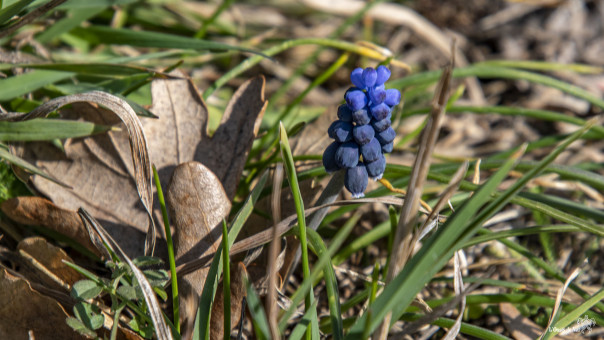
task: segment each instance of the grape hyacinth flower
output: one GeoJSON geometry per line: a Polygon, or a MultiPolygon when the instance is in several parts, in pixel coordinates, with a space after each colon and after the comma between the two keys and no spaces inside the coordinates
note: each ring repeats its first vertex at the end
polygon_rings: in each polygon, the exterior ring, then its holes
{"type": "Polygon", "coordinates": [[[366,68],[357,68],[351,72],[351,81],[354,86],[347,90],[344,97],[346,104],[339,106],[337,114],[338,118],[328,129],[328,136],[335,140],[326,149],[323,155],[323,165],[328,173],[340,170],[346,170],[344,184],[354,199],[363,197],[368,183],[368,177],[377,180],[382,178],[386,165],[384,154],[393,151],[395,132],[391,126],[392,108],[400,103],[401,95],[397,89],[385,89],[385,82],[389,79],[391,72],[386,66],[380,65],[375,69],[370,67],[366,68]]]}

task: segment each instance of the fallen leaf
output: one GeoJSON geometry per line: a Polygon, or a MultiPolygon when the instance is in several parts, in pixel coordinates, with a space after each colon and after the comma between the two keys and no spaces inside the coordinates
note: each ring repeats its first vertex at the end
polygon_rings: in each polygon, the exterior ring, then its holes
{"type": "Polygon", "coordinates": [[[65,321],[68,315],[60,304],[54,300],[39,293],[31,288],[28,282],[11,274],[5,268],[0,268],[0,301],[4,301],[0,307],[0,339],[28,340],[30,330],[37,340],[51,339],[84,339],[79,335],[68,326],[65,321]]]}
{"type": "Polygon", "coordinates": [[[87,232],[84,228],[80,219],[76,212],[60,208],[44,198],[29,196],[12,198],[0,203],[0,209],[11,219],[19,223],[26,225],[38,225],[57,232],[69,237],[99,256],[102,256],[92,243],[87,232]]]}
{"type": "MultiPolygon", "coordinates": [[[[219,249],[222,232],[222,228],[216,228],[229,213],[231,208],[231,204],[219,180],[215,174],[202,164],[197,162],[188,162],[178,166],[175,170],[167,190],[166,201],[174,230],[174,241],[175,257],[179,263],[190,261],[200,257],[205,254],[214,253],[219,249]]],[[[184,276],[178,280],[183,339],[189,339],[192,333],[199,300],[209,268],[204,268],[184,276]]]]}
{"type": "MultiPolygon", "coordinates": [[[[208,115],[206,106],[194,85],[180,74],[181,78],[156,80],[152,83],[153,105],[151,109],[160,118],[141,120],[147,138],[149,158],[157,168],[164,188],[176,165],[195,159],[214,171],[223,183],[228,197],[233,197],[250,148],[254,139],[266,105],[264,97],[264,77],[257,77],[243,84],[230,101],[220,126],[212,138],[208,137],[207,130],[208,115]]],[[[48,143],[27,143],[25,149],[24,158],[71,187],[64,188],[39,176],[33,176],[32,181],[36,189],[59,207],[74,211],[82,206],[95,217],[120,244],[128,256],[135,257],[143,254],[145,237],[148,227],[148,218],[136,187],[133,164],[126,131],[121,130],[82,139],[69,139],[64,144],[65,153],[48,143]]],[[[74,103],[71,108],[61,110],[61,115],[66,118],[77,117],[97,123],[108,125],[118,122],[112,112],[87,103],[74,103]]],[[[166,248],[163,241],[157,249],[157,256],[165,258],[166,248]]],[[[162,221],[156,204],[153,215],[156,221],[162,221]]]]}
{"type": "Polygon", "coordinates": [[[195,154],[195,160],[201,162],[216,174],[221,181],[228,197],[233,198],[250,149],[258,131],[264,112],[268,103],[264,98],[264,92],[265,80],[263,76],[259,76],[245,82],[235,93],[229,103],[221,120],[221,124],[215,132],[210,143],[199,144],[195,154]]]}
{"type": "MultiPolygon", "coordinates": [[[[24,157],[72,188],[66,188],[39,176],[33,176],[32,181],[36,189],[49,198],[59,207],[74,211],[83,206],[102,222],[110,234],[118,238],[128,254],[132,256],[141,256],[144,252],[144,244],[149,223],[148,216],[138,193],[136,184],[125,164],[132,164],[131,157],[124,159],[113,142],[114,137],[121,134],[123,140],[127,140],[127,132],[122,130],[94,136],[84,139],[69,139],[64,144],[65,153],[48,143],[30,143],[26,144],[24,157]],[[99,149],[111,157],[100,157],[99,149]],[[88,146],[93,143],[99,147],[95,149],[88,146]],[[91,150],[98,151],[94,154],[91,150]]],[[[84,117],[93,122],[110,122],[115,119],[110,111],[85,103],[74,103],[70,109],[61,110],[63,117],[84,117]]],[[[76,232],[87,234],[86,230],[76,232]]],[[[124,147],[128,147],[127,141],[124,147]]]]}
{"type": "Polygon", "coordinates": [[[62,261],[74,262],[65,252],[64,250],[51,244],[41,237],[30,237],[19,242],[17,249],[26,253],[34,258],[50,272],[66,283],[71,286],[77,281],[83,279],[82,275],[67,265],[62,261]]]}

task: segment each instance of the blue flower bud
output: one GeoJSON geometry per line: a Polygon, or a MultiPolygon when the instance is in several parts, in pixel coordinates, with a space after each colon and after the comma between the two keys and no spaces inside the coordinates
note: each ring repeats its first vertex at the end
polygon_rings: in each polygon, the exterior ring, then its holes
{"type": "Polygon", "coordinates": [[[400,103],[401,95],[400,91],[396,89],[389,89],[387,90],[386,91],[386,96],[384,101],[388,106],[392,107],[397,105],[400,103]]]}
{"type": "Polygon", "coordinates": [[[366,93],[358,88],[353,87],[346,92],[345,97],[346,102],[351,110],[354,111],[360,110],[366,106],[368,101],[366,93]]]}
{"type": "Polygon", "coordinates": [[[365,144],[360,147],[361,151],[361,155],[363,156],[363,161],[366,162],[372,162],[376,160],[382,155],[381,146],[379,142],[375,137],[371,141],[365,144]]]}
{"type": "Polygon", "coordinates": [[[375,134],[375,130],[369,125],[358,125],[353,128],[353,136],[354,140],[357,144],[362,146],[362,145],[366,144],[372,140],[374,138],[375,134]]]}
{"type": "Polygon", "coordinates": [[[357,68],[351,72],[351,81],[355,87],[356,86],[357,88],[364,89],[365,87],[362,77],[363,71],[363,69],[362,68],[357,68]]]}
{"type": "Polygon", "coordinates": [[[391,128],[393,127],[390,127],[385,130],[377,134],[376,137],[380,144],[387,144],[393,141],[396,136],[396,132],[391,128]]]}
{"type": "Polygon", "coordinates": [[[377,69],[377,74],[376,85],[381,85],[385,83],[389,78],[391,74],[391,71],[385,66],[383,65],[379,65],[377,69]]]}
{"type": "Polygon", "coordinates": [[[391,153],[393,150],[393,142],[389,142],[391,143],[383,144],[381,148],[383,153],[391,153]]]}
{"type": "Polygon", "coordinates": [[[366,87],[366,88],[370,88],[374,86],[376,82],[377,78],[377,74],[376,70],[370,67],[364,69],[362,74],[362,78],[363,82],[366,87]]]}
{"type": "Polygon", "coordinates": [[[367,110],[367,109],[364,108],[353,112],[352,115],[353,120],[356,125],[365,125],[369,123],[371,119],[371,118],[367,110]]]}
{"type": "Polygon", "coordinates": [[[356,143],[352,142],[347,142],[340,145],[335,154],[335,160],[337,165],[342,168],[349,168],[354,167],[358,164],[359,158],[359,147],[356,143]]]}
{"type": "Polygon", "coordinates": [[[377,133],[384,131],[386,129],[391,126],[391,115],[390,113],[387,117],[381,120],[377,120],[373,119],[371,121],[371,125],[377,133]]]}
{"type": "Polygon", "coordinates": [[[369,163],[365,162],[367,172],[369,177],[374,180],[376,181],[382,178],[384,172],[386,167],[386,162],[385,158],[382,154],[378,159],[374,161],[369,163]]]}
{"type": "Polygon", "coordinates": [[[351,122],[352,120],[352,112],[348,106],[346,105],[340,105],[338,108],[337,117],[338,115],[339,120],[347,122],[351,122]]]}
{"type": "Polygon", "coordinates": [[[368,184],[368,175],[364,162],[359,162],[357,166],[346,169],[344,184],[347,189],[352,195],[353,198],[357,198],[364,197],[364,192],[368,184]]]}
{"type": "Polygon", "coordinates": [[[323,154],[322,161],[327,173],[335,172],[336,171],[340,169],[335,160],[335,154],[340,145],[341,144],[337,142],[333,142],[326,148],[323,154]]]}
{"type": "Polygon", "coordinates": [[[378,121],[386,118],[391,112],[391,108],[387,105],[384,103],[383,103],[376,105],[372,105],[370,109],[371,111],[372,116],[378,121]]]}
{"type": "Polygon", "coordinates": [[[373,88],[368,91],[369,97],[373,105],[381,104],[386,99],[387,93],[385,89],[384,90],[384,85],[380,85],[373,88]]]}
{"type": "Polygon", "coordinates": [[[337,121],[335,122],[340,122],[334,127],[333,132],[333,138],[338,142],[342,143],[350,141],[353,139],[353,133],[352,135],[353,126],[351,122],[337,121]]]}

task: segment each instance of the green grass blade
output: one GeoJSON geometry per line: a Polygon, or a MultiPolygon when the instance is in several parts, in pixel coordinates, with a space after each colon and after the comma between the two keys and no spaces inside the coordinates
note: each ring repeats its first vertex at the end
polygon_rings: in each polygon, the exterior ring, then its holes
{"type": "Polygon", "coordinates": [[[39,175],[47,179],[64,187],[68,188],[70,187],[62,182],[46,173],[37,167],[22,159],[16,156],[11,153],[6,149],[0,145],[0,159],[3,159],[16,166],[26,170],[34,174],[39,175]]]}
{"type": "Polygon", "coordinates": [[[223,231],[222,247],[222,251],[223,259],[222,257],[223,267],[223,322],[223,332],[224,340],[228,340],[232,337],[230,336],[231,330],[231,304],[230,269],[229,246],[228,230],[227,225],[225,220],[223,219],[222,227],[223,231]]]}
{"type": "Polygon", "coordinates": [[[210,41],[181,36],[157,32],[140,31],[136,31],[128,29],[119,29],[102,26],[91,26],[83,28],[77,28],[71,31],[74,34],[82,37],[93,43],[101,44],[122,45],[127,45],[135,47],[145,47],[166,48],[183,49],[206,50],[232,50],[257,54],[267,57],[261,53],[251,49],[210,41]]]}
{"type": "MultiPolygon", "coordinates": [[[[337,280],[330,259],[330,255],[320,235],[314,230],[309,228],[307,231],[309,240],[311,246],[319,257],[324,257],[327,261],[326,265],[315,268],[314,271],[320,271],[322,267],[325,280],[326,290],[330,314],[332,333],[332,338],[338,340],[343,339],[343,325],[341,307],[339,301],[339,297],[337,280]]],[[[357,223],[347,223],[346,230],[343,229],[339,236],[347,235],[357,223]]],[[[359,216],[356,217],[350,220],[358,221],[359,216]]]]}
{"type": "Polygon", "coordinates": [[[42,70],[55,71],[69,72],[86,75],[119,76],[125,76],[141,74],[146,74],[150,76],[157,74],[158,72],[147,68],[138,66],[109,63],[59,63],[37,64],[10,64],[2,63],[0,66],[0,70],[4,70],[19,67],[42,70]]]}
{"type": "Polygon", "coordinates": [[[578,73],[591,74],[595,74],[604,73],[604,68],[601,67],[583,64],[571,64],[550,62],[526,60],[490,60],[475,64],[482,66],[488,66],[507,67],[543,71],[570,71],[578,73]]]}
{"type": "MultiPolygon", "coordinates": [[[[564,122],[579,126],[586,124],[586,121],[580,118],[549,110],[531,109],[520,107],[498,106],[452,106],[447,108],[447,113],[464,113],[468,112],[480,114],[490,114],[495,113],[503,115],[518,116],[523,116],[547,121],[564,122]]],[[[404,115],[426,114],[430,112],[430,108],[424,108],[409,110],[404,112],[404,115]]],[[[600,126],[593,126],[592,130],[597,132],[600,136],[604,137],[604,127],[600,126]]]]}
{"type": "Polygon", "coordinates": [[[167,250],[168,250],[168,259],[170,270],[171,279],[172,297],[173,314],[174,326],[178,334],[180,334],[180,324],[179,301],[178,287],[175,260],[174,249],[169,220],[162,188],[158,174],[155,165],[152,166],[154,180],[157,192],[158,200],[161,210],[165,230],[167,250]]]}
{"type": "MultiPolygon", "coordinates": [[[[341,327],[341,308],[338,301],[335,297],[337,293],[337,287],[331,264],[331,258],[333,255],[345,241],[360,217],[355,214],[333,238],[326,252],[324,250],[324,244],[314,231],[312,233],[311,245],[315,251],[321,251],[319,258],[314,267],[310,277],[305,279],[298,288],[291,298],[292,302],[292,306],[283,315],[279,323],[279,329],[282,331],[286,328],[287,322],[294,312],[296,307],[311,289],[313,282],[323,273],[326,278],[330,277],[331,282],[326,284],[334,286],[332,295],[334,300],[329,302],[334,304],[330,306],[330,314],[340,311],[340,316],[336,315],[332,316],[332,326],[341,327]]],[[[339,336],[337,327],[334,331],[334,337],[339,336]]]]}
{"type": "Polygon", "coordinates": [[[38,70],[25,73],[17,76],[13,76],[8,78],[0,79],[0,87],[3,91],[0,91],[0,102],[4,102],[19,96],[33,92],[47,85],[72,77],[75,74],[68,72],[50,71],[42,70],[38,70]]]}
{"type": "Polygon", "coordinates": [[[1,25],[7,22],[14,16],[17,14],[35,0],[21,0],[17,2],[0,10],[0,25],[1,25]]]}
{"type": "MultiPolygon", "coordinates": [[[[548,76],[516,69],[512,68],[489,66],[474,65],[462,68],[458,68],[453,71],[453,78],[477,76],[476,77],[487,79],[495,79],[500,78],[504,79],[525,80],[535,83],[558,89],[564,92],[585,100],[601,108],[604,108],[604,100],[603,100],[583,89],[548,76]]],[[[431,71],[408,76],[389,83],[392,88],[397,88],[402,89],[411,86],[435,83],[440,77],[441,71],[431,71]]]]}
{"type": "MultiPolygon", "coordinates": [[[[521,292],[517,293],[491,294],[478,294],[468,295],[466,298],[468,306],[489,304],[510,303],[522,306],[522,305],[533,306],[548,308],[554,307],[556,303],[556,299],[530,292],[521,292]]],[[[455,297],[448,297],[444,298],[425,301],[431,308],[435,308],[452,300],[455,297]]],[[[585,314],[596,321],[598,325],[604,326],[604,316],[601,315],[592,311],[587,311],[585,314]]],[[[561,307],[563,311],[567,313],[578,307],[577,305],[566,303],[562,303],[561,307]]],[[[419,307],[414,306],[410,306],[406,312],[413,313],[420,312],[419,307]]]]}
{"type": "Polygon", "coordinates": [[[529,227],[518,229],[512,229],[476,236],[471,239],[462,246],[464,248],[494,240],[504,239],[510,237],[525,236],[546,233],[553,233],[574,232],[583,231],[579,228],[571,225],[550,225],[548,226],[541,226],[529,227]]]}
{"type": "Polygon", "coordinates": [[[268,320],[266,316],[266,313],[258,296],[252,285],[246,279],[245,282],[247,289],[247,301],[248,309],[251,315],[255,333],[257,339],[262,340],[267,340],[271,338],[270,333],[268,320]]]}
{"type": "MultiPolygon", "coordinates": [[[[296,210],[298,220],[299,232],[299,237],[301,248],[301,257],[304,279],[309,278],[310,276],[310,269],[308,257],[308,248],[306,236],[306,221],[304,211],[304,205],[298,182],[295,166],[285,128],[281,122],[279,126],[280,132],[280,148],[285,168],[292,193],[296,210]]],[[[312,290],[306,295],[305,301],[306,309],[313,303],[313,295],[312,290]]]]}
{"type": "MultiPolygon", "coordinates": [[[[468,335],[479,339],[496,340],[510,340],[512,339],[481,327],[476,326],[463,322],[461,323],[460,333],[468,335]]],[[[431,324],[444,328],[450,329],[454,324],[455,320],[441,317],[433,321],[431,324]]],[[[406,321],[414,321],[418,319],[422,315],[406,315],[400,319],[406,321]]]]}
{"type": "Polygon", "coordinates": [[[309,327],[312,323],[318,319],[316,308],[318,300],[315,300],[309,307],[305,313],[302,319],[298,322],[296,326],[292,331],[288,339],[291,340],[300,340],[304,335],[307,331],[309,327]]]}
{"type": "Polygon", "coordinates": [[[69,120],[51,119],[46,119],[40,118],[17,122],[0,121],[0,141],[39,141],[83,137],[108,131],[112,128],[110,126],[98,125],[93,123],[69,120]]]}
{"type": "MultiPolygon", "coordinates": [[[[326,47],[330,47],[369,57],[381,61],[386,60],[387,57],[374,50],[348,42],[338,40],[321,38],[303,38],[299,39],[287,40],[280,44],[263,51],[264,55],[271,57],[293,47],[305,45],[316,45],[326,47]]],[[[256,65],[262,60],[263,56],[252,56],[232,69],[217,80],[203,94],[203,98],[206,99],[211,95],[219,88],[226,84],[230,80],[256,65]]]]}
{"type": "MultiPolygon", "coordinates": [[[[68,12],[67,16],[57,22],[36,36],[36,40],[42,44],[50,42],[52,39],[60,37],[62,34],[67,32],[78,26],[83,22],[103,12],[109,6],[108,4],[104,6],[94,7],[90,7],[82,9],[73,9],[68,12]]],[[[94,3],[99,2],[95,0],[94,3]]]]}

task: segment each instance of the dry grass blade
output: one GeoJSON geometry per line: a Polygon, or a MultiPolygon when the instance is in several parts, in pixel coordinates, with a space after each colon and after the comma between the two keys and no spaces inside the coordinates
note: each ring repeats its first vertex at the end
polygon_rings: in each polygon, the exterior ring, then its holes
{"type": "Polygon", "coordinates": [[[452,196],[456,191],[464,178],[468,168],[469,163],[466,160],[458,169],[452,178],[450,182],[441,195],[441,196],[421,227],[418,229],[417,234],[419,235],[418,240],[421,240],[430,230],[429,226],[433,224],[431,222],[438,218],[439,213],[452,196]]]}
{"type": "MultiPolygon", "coordinates": [[[[558,316],[558,312],[562,303],[562,299],[568,287],[575,278],[579,275],[581,271],[581,267],[577,267],[573,271],[567,279],[564,284],[559,290],[557,294],[554,308],[549,319],[547,327],[544,328],[547,330],[549,330],[556,320],[558,316]]],[[[543,332],[539,338],[539,339],[543,339],[546,333],[547,332],[543,332]]],[[[584,265],[588,264],[586,259],[583,264],[584,265]]]]}
{"type": "Polygon", "coordinates": [[[84,209],[80,209],[78,212],[84,223],[89,223],[104,241],[106,245],[116,251],[117,255],[125,261],[131,269],[138,282],[141,289],[152,320],[154,325],[155,333],[159,340],[172,340],[172,334],[170,329],[164,320],[161,308],[153,290],[148,280],[142,272],[130,259],[115,241],[93,217],[87,213],[84,209]]]}
{"type": "MultiPolygon", "coordinates": [[[[424,185],[430,165],[430,160],[439,132],[440,126],[444,116],[454,61],[453,57],[450,63],[443,72],[435,93],[432,104],[432,108],[428,122],[422,134],[418,152],[411,172],[405,201],[401,209],[401,213],[398,225],[394,236],[392,256],[386,278],[386,282],[390,282],[400,271],[406,263],[406,257],[404,256],[407,251],[407,247],[412,239],[412,231],[416,224],[419,207],[424,185]]],[[[391,319],[391,313],[389,313],[374,334],[376,339],[386,339],[391,319]]]]}
{"type": "Polygon", "coordinates": [[[155,245],[156,233],[156,228],[152,216],[151,211],[153,203],[153,195],[151,183],[151,167],[148,152],[147,142],[142,125],[135,112],[125,100],[111,94],[99,91],[93,91],[86,93],[66,96],[53,99],[41,105],[27,114],[20,117],[19,120],[25,120],[47,116],[50,113],[66,105],[79,102],[91,102],[105,107],[110,110],[122,120],[126,127],[128,134],[134,169],[134,179],[139,197],[149,218],[149,228],[147,234],[145,245],[145,254],[153,254],[155,245]]]}
{"type": "Polygon", "coordinates": [[[454,291],[457,296],[462,296],[460,304],[459,312],[454,324],[445,335],[444,340],[452,340],[456,338],[459,333],[461,328],[461,324],[464,312],[466,305],[466,299],[464,294],[463,279],[461,265],[461,258],[465,258],[464,250],[460,250],[455,252],[454,259],[454,291]]]}
{"type": "MultiPolygon", "coordinates": [[[[279,337],[279,333],[277,317],[277,279],[278,271],[276,263],[278,254],[280,253],[280,236],[277,232],[277,228],[272,228],[273,232],[271,245],[269,250],[268,261],[268,265],[269,269],[268,274],[268,289],[266,301],[266,312],[272,338],[277,340],[279,337]]],[[[284,172],[282,163],[278,163],[275,169],[273,181],[272,204],[273,223],[276,224],[281,220],[281,208],[280,204],[281,200],[281,194],[280,196],[284,172]]]]}

